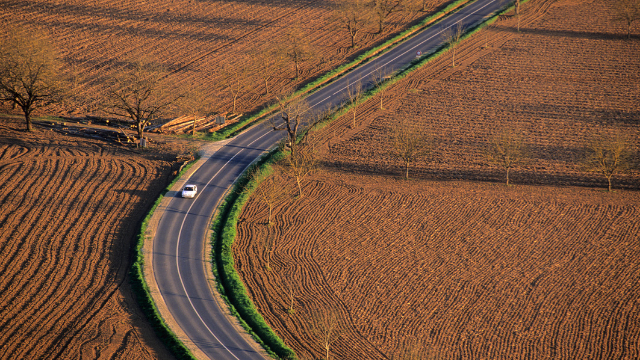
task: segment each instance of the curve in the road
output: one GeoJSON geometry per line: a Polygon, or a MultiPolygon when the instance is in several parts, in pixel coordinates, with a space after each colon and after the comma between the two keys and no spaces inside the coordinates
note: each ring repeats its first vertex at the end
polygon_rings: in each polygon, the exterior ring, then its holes
{"type": "MultiPolygon", "coordinates": [[[[280,140],[284,134],[259,126],[254,126],[241,134],[220,149],[189,177],[189,182],[198,185],[199,193],[195,199],[172,198],[158,223],[153,242],[152,264],[155,281],[165,303],[178,325],[194,344],[207,356],[213,359],[263,359],[263,357],[230,322],[211,292],[208,281],[211,275],[207,273],[205,262],[209,261],[204,251],[207,233],[213,213],[226,191],[251,163],[280,140]]],[[[465,28],[473,27],[503,7],[509,0],[478,0],[430,27],[426,29],[381,55],[311,94],[305,99],[314,107],[342,105],[346,99],[345,91],[347,87],[367,77],[378,68],[385,67],[391,71],[405,68],[415,60],[415,51],[420,50],[426,55],[436,51],[444,42],[440,35],[447,29],[460,23],[465,28]]],[[[372,86],[372,82],[361,84],[367,87],[372,86]]]]}

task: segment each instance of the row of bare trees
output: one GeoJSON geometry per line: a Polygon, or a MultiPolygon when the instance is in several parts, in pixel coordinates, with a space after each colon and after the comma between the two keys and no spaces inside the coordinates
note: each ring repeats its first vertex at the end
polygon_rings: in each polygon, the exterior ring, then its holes
{"type": "Polygon", "coordinates": [[[419,12],[427,12],[433,9],[430,0],[341,0],[335,6],[332,17],[340,29],[346,31],[351,41],[351,48],[357,47],[358,37],[360,35],[368,29],[375,28],[374,33],[379,34],[383,32],[387,24],[389,18],[393,13],[402,12],[416,13],[419,12]]]}
{"type": "MultiPolygon", "coordinates": [[[[612,180],[615,175],[622,173],[636,166],[635,161],[635,154],[631,140],[618,131],[593,137],[584,151],[583,159],[580,166],[583,170],[597,173],[605,177],[608,183],[608,190],[612,191],[612,180]]],[[[506,183],[509,186],[511,171],[518,166],[525,165],[531,157],[531,153],[522,134],[513,130],[507,129],[494,135],[489,139],[482,154],[487,162],[505,171],[506,183]]],[[[404,120],[394,127],[390,141],[390,151],[392,156],[403,162],[405,179],[409,179],[409,164],[429,157],[435,147],[435,140],[404,120]]]]}

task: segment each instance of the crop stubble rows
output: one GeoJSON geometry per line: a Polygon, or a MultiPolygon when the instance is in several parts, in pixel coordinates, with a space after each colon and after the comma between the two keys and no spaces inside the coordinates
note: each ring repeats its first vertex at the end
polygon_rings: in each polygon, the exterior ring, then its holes
{"type": "Polygon", "coordinates": [[[152,358],[156,356],[168,356],[156,340],[148,341],[151,331],[134,308],[125,278],[129,264],[131,242],[138,223],[149,205],[148,194],[159,192],[170,168],[169,162],[128,153],[96,141],[80,140],[51,133],[25,134],[14,130],[22,125],[15,120],[3,119],[0,166],[0,191],[3,195],[0,216],[0,319],[0,358],[76,357],[80,356],[124,358],[152,358]]]}
{"type": "Polygon", "coordinates": [[[321,347],[311,325],[314,312],[333,308],[342,316],[341,336],[334,345],[337,358],[382,358],[401,355],[409,344],[422,346],[423,351],[442,358],[612,358],[634,358],[640,354],[640,301],[638,297],[640,269],[635,260],[639,254],[638,194],[605,194],[577,189],[523,187],[505,193],[497,185],[465,183],[410,183],[382,177],[344,177],[340,172],[315,176],[305,187],[305,198],[281,202],[276,206],[274,226],[265,227],[267,208],[256,198],[247,204],[238,227],[238,240],[234,248],[238,268],[259,310],[302,358],[319,357],[321,347]],[[270,271],[266,271],[264,242],[268,235],[275,239],[270,271]],[[287,285],[289,279],[295,281],[295,313],[288,314],[287,285]]]}
{"type": "MultiPolygon", "coordinates": [[[[523,133],[532,155],[528,163],[518,168],[515,174],[517,181],[535,183],[601,186],[606,180],[581,172],[580,165],[582,153],[593,135],[617,130],[630,136],[634,149],[640,149],[637,115],[640,110],[638,41],[625,41],[622,27],[610,21],[611,10],[596,2],[586,1],[577,5],[565,2],[540,1],[524,6],[521,34],[515,31],[515,19],[499,21],[488,30],[484,30],[461,44],[457,51],[459,66],[452,70],[450,57],[445,55],[385,92],[385,110],[378,110],[377,97],[361,106],[358,127],[355,131],[349,129],[350,118],[346,116],[318,135],[318,141],[329,144],[331,153],[325,161],[342,169],[359,169],[366,172],[398,172],[400,164],[389,155],[388,135],[395,124],[404,118],[434,137],[437,144],[432,158],[416,163],[415,176],[488,180],[498,180],[504,175],[489,168],[482,154],[484,146],[492,135],[506,128],[523,133]],[[594,11],[601,16],[589,16],[594,11]],[[545,14],[541,9],[552,9],[545,14]]],[[[637,177],[622,177],[621,186],[637,187],[637,177]]]]}
{"type": "MultiPolygon", "coordinates": [[[[315,311],[333,309],[341,316],[341,335],[333,346],[336,358],[398,358],[412,348],[428,358],[483,358],[494,359],[561,358],[637,358],[640,354],[640,268],[636,260],[639,254],[638,194],[633,190],[610,194],[589,188],[539,186],[504,187],[498,184],[451,181],[405,181],[372,173],[400,174],[400,164],[388,155],[387,135],[399,116],[407,116],[441,141],[433,161],[419,162],[409,175],[441,179],[474,179],[500,181],[502,175],[487,168],[481,150],[490,135],[511,122],[526,133],[534,154],[532,162],[519,168],[519,181],[540,184],[602,186],[604,180],[578,171],[579,153],[595,130],[607,132],[617,128],[633,136],[637,144],[638,83],[637,41],[624,41],[622,27],[609,21],[609,8],[594,1],[536,1],[524,6],[521,34],[515,31],[516,19],[504,19],[459,45],[458,66],[452,70],[446,54],[385,91],[385,111],[378,110],[378,97],[361,106],[357,129],[350,129],[350,113],[311,136],[312,141],[323,146],[324,171],[306,182],[303,199],[282,201],[274,208],[274,225],[266,227],[267,208],[257,197],[250,200],[243,212],[234,249],[236,265],[257,307],[278,334],[304,359],[324,356],[311,322],[315,311]],[[270,271],[265,269],[265,240],[270,235],[275,241],[270,271]],[[288,314],[287,281],[296,284],[295,313],[288,314]]],[[[617,184],[637,188],[637,173],[631,173],[617,184]]]]}
{"type": "MultiPolygon", "coordinates": [[[[55,109],[80,113],[95,110],[89,99],[100,100],[101,84],[122,65],[139,57],[151,59],[173,72],[167,80],[185,90],[197,85],[219,111],[230,111],[231,96],[223,80],[225,68],[246,69],[249,75],[243,82],[244,89],[238,102],[239,111],[251,111],[274,99],[263,96],[263,88],[255,53],[276,47],[290,29],[299,23],[316,52],[315,58],[302,66],[302,74],[294,80],[292,64],[288,63],[275,71],[274,89],[291,89],[344,63],[348,57],[405,28],[409,23],[426,14],[395,13],[390,16],[387,28],[379,35],[374,35],[373,25],[363,37],[357,50],[350,49],[348,36],[331,17],[332,1],[224,1],[208,2],[188,0],[156,1],[91,2],[72,0],[58,1],[50,0],[30,1],[15,0],[6,2],[0,12],[0,20],[8,24],[28,24],[43,27],[48,31],[66,61],[73,67],[79,87],[75,91],[80,99],[85,98],[86,102],[79,101],[76,109],[55,109]]],[[[440,6],[449,1],[433,0],[429,4],[440,6]]]]}

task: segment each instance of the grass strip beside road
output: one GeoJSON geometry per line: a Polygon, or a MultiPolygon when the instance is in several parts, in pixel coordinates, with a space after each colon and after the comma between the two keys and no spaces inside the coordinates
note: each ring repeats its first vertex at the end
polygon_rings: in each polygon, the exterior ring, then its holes
{"type": "Polygon", "coordinates": [[[197,158],[184,167],[170,184],[165,188],[152,207],[142,222],[138,234],[134,252],[134,259],[130,271],[132,288],[139,305],[162,342],[177,359],[197,359],[194,355],[179,339],[174,332],[170,329],[161,316],[154,302],[149,288],[144,276],[143,266],[145,265],[143,250],[148,224],[154,212],[162,201],[164,197],[181,177],[197,162],[197,158]]]}
{"type": "Polygon", "coordinates": [[[271,172],[270,166],[284,156],[280,150],[276,149],[264,155],[240,176],[223,202],[213,221],[212,250],[212,256],[214,263],[213,269],[219,292],[228,305],[233,315],[237,316],[241,324],[270,355],[283,359],[297,359],[296,355],[270,327],[256,308],[250,298],[242,280],[235,268],[232,246],[237,234],[236,227],[238,219],[245,204],[261,180],[268,176],[271,172]]]}
{"type": "MultiPolygon", "coordinates": [[[[436,23],[438,20],[477,0],[455,0],[441,10],[427,17],[418,24],[404,31],[381,44],[365,52],[352,61],[326,73],[305,85],[290,96],[294,98],[311,93],[320,87],[345,74],[350,70],[375,57],[392,47],[402,42],[412,35],[421,30],[436,23]]],[[[254,124],[254,123],[271,114],[277,109],[277,104],[273,104],[255,112],[247,115],[237,123],[222,129],[210,135],[207,139],[214,140],[220,140],[234,136],[254,124]]]]}
{"type": "MultiPolygon", "coordinates": [[[[237,234],[236,225],[243,208],[251,195],[262,180],[271,174],[270,166],[284,157],[285,153],[276,149],[264,156],[243,173],[222,203],[220,209],[213,220],[212,257],[215,264],[213,268],[219,291],[228,304],[232,312],[249,333],[271,354],[279,358],[288,359],[295,359],[296,355],[272,330],[258,311],[249,296],[240,276],[235,269],[232,248],[233,243],[237,234]]],[[[444,45],[437,51],[416,61],[379,86],[367,91],[362,101],[366,101],[403,78],[412,72],[424,66],[448,50],[448,46],[444,45]]],[[[466,32],[462,39],[465,39],[496,21],[499,16],[513,9],[511,5],[466,32]]],[[[347,113],[354,104],[350,104],[341,108],[332,116],[322,123],[316,129],[320,129],[339,117],[347,113]]]]}

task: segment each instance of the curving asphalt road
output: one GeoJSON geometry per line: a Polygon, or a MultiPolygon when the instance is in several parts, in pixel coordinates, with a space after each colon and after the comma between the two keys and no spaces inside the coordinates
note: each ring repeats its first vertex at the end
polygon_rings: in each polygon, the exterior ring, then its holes
{"type": "MultiPolygon", "coordinates": [[[[211,217],[224,193],[250,164],[255,159],[279,141],[286,134],[273,131],[264,126],[254,126],[236,137],[216,152],[189,178],[187,182],[198,185],[198,196],[194,199],[172,198],[160,220],[153,241],[152,263],[154,276],[163,300],[180,328],[208,358],[219,360],[232,359],[263,359],[264,357],[245,340],[246,335],[239,334],[223,313],[210,289],[208,280],[214,275],[207,273],[205,262],[210,260],[204,250],[211,217]]],[[[512,0],[478,0],[375,59],[365,64],[310,95],[306,99],[312,107],[319,108],[338,105],[346,101],[346,87],[359,81],[366,87],[372,86],[371,75],[376,69],[384,67],[389,71],[394,71],[405,67],[418,56],[418,50],[424,56],[434,52],[443,42],[443,32],[459,23],[465,28],[472,27],[502,8],[512,0]]]]}

